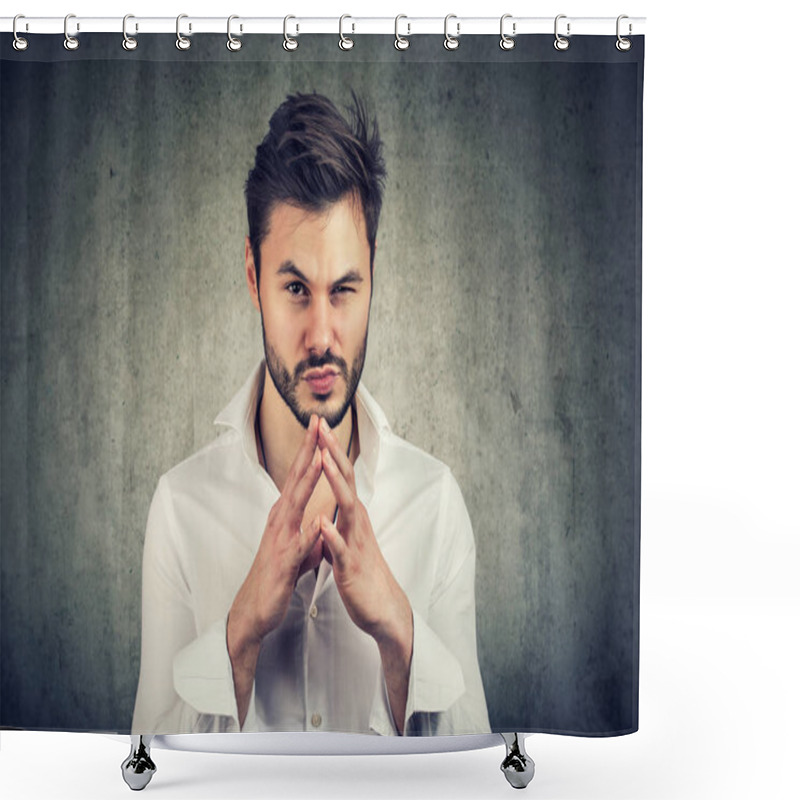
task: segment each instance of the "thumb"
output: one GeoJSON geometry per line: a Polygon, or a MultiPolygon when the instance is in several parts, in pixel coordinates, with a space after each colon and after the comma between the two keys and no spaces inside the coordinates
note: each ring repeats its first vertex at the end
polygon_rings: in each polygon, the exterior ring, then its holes
{"type": "Polygon", "coordinates": [[[325,547],[331,556],[328,560],[335,565],[340,565],[346,553],[346,544],[343,538],[333,523],[326,516],[321,515],[319,519],[320,529],[321,534],[325,547]]]}

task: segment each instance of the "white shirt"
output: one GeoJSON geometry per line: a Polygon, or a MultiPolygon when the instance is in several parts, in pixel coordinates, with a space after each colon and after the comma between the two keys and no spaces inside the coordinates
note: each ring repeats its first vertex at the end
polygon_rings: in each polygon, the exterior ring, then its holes
{"type": "MultiPolygon", "coordinates": [[[[278,488],[258,462],[254,423],[264,375],[263,361],[215,422],[229,430],[160,478],[148,516],[143,562],[141,668],[131,732],[165,734],[231,731],[328,731],[396,735],[377,644],[352,622],[341,600],[328,561],[322,560],[317,576],[310,570],[297,581],[284,622],[262,641],[248,713],[240,729],[226,634],[227,613],[253,562],[271,507],[279,498],[278,488]]],[[[362,386],[356,393],[360,453],[354,465],[357,493],[368,512],[381,551],[413,609],[413,647],[403,733],[423,735],[491,733],[477,656],[474,595],[475,549],[470,520],[457,483],[445,465],[394,435],[377,403],[362,386]]]]}

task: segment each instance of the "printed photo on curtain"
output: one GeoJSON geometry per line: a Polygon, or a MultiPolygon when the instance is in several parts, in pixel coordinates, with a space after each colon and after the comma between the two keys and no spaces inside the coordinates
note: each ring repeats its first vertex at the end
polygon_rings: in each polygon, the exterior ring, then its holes
{"type": "Polygon", "coordinates": [[[628,734],[638,728],[642,113],[644,37],[621,53],[612,37],[578,36],[561,52],[548,36],[519,37],[513,50],[500,49],[497,36],[466,36],[456,51],[443,48],[441,37],[419,36],[403,51],[388,36],[362,36],[345,52],[335,36],[309,35],[291,52],[274,36],[252,36],[235,52],[218,36],[199,37],[183,52],[170,34],[147,35],[129,52],[113,34],[87,34],[71,53],[57,36],[37,37],[24,52],[0,41],[1,328],[0,727],[29,729],[150,733],[318,731],[417,736],[515,731],[600,735],[628,734]]]}

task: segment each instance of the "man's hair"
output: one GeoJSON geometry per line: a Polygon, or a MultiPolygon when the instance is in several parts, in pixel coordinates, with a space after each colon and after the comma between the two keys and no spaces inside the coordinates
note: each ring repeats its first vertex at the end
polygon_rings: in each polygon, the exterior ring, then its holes
{"type": "Polygon", "coordinates": [[[284,203],[318,213],[350,194],[359,200],[364,215],[372,269],[385,173],[381,142],[376,121],[369,122],[363,102],[352,92],[353,105],[347,109],[350,119],[346,120],[329,99],[319,94],[291,94],[273,114],[268,132],[257,149],[255,163],[248,176],[245,187],[250,241],[258,278],[260,271],[260,245],[269,232],[269,218],[276,204],[284,203]]]}

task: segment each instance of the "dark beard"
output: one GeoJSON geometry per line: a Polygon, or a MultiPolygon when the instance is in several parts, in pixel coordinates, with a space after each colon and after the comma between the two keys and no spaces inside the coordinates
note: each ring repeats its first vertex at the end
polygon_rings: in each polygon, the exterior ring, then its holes
{"type": "Polygon", "coordinates": [[[267,343],[262,324],[262,330],[267,368],[276,389],[297,420],[303,427],[307,428],[312,414],[316,413],[325,418],[331,429],[335,429],[341,422],[349,409],[360,380],[365,361],[367,342],[366,333],[361,347],[349,369],[345,360],[332,354],[328,351],[319,357],[313,355],[297,364],[292,375],[272,347],[267,343]],[[322,413],[317,409],[304,410],[300,406],[297,397],[297,389],[304,373],[309,369],[322,367],[334,364],[339,370],[346,384],[345,396],[340,406],[333,411],[322,413]]]}

